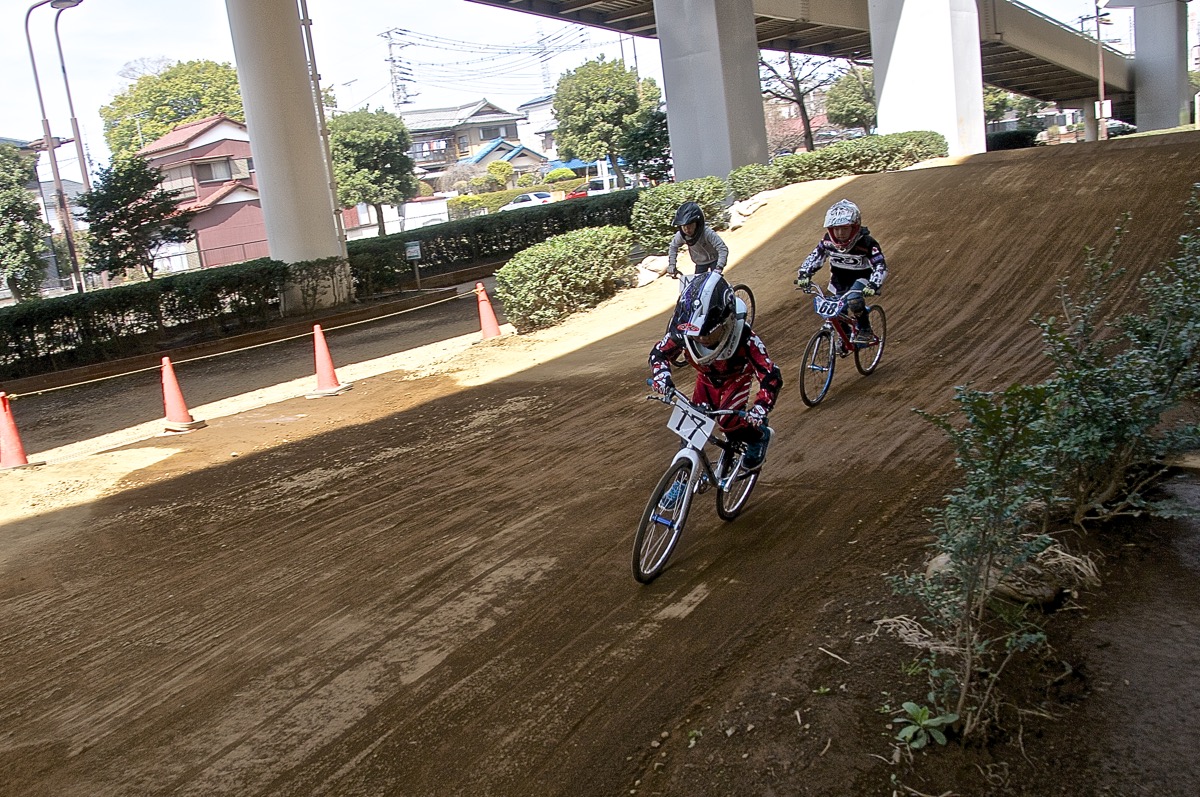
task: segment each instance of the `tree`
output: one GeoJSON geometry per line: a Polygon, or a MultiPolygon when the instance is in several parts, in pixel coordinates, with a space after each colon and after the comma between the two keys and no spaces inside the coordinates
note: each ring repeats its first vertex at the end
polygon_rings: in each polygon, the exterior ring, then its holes
{"type": "Polygon", "coordinates": [[[93,190],[81,195],[76,202],[84,209],[82,217],[89,224],[89,271],[118,273],[127,270],[140,268],[147,278],[154,278],[154,256],[163,244],[189,242],[196,234],[188,225],[195,215],[195,211],[180,211],[177,206],[179,191],[160,188],[162,173],[139,157],[115,161],[108,168],[101,168],[93,190]]]}
{"type": "Polygon", "coordinates": [[[554,114],[558,124],[555,134],[560,154],[567,159],[577,157],[587,161],[608,158],[621,189],[626,186],[625,176],[618,163],[618,149],[623,136],[635,125],[641,107],[637,77],[633,70],[626,68],[623,61],[608,61],[602,56],[596,60],[587,62],[563,75],[557,84],[553,102],[554,114]]]}
{"type": "Polygon", "coordinates": [[[1010,100],[1011,106],[1018,116],[1018,129],[1043,129],[1044,126],[1038,114],[1049,106],[1050,104],[1033,98],[1017,94],[1010,94],[1010,100]]]}
{"type": "Polygon", "coordinates": [[[488,164],[486,168],[489,175],[494,178],[501,187],[506,188],[510,186],[510,182],[514,171],[514,168],[511,163],[501,160],[496,160],[488,164]]]}
{"type": "Polygon", "coordinates": [[[641,82],[641,95],[638,111],[627,130],[621,137],[618,146],[632,172],[640,173],[654,182],[661,182],[670,179],[672,165],[667,114],[662,110],[661,92],[653,79],[647,78],[641,82]]]}
{"type": "Polygon", "coordinates": [[[760,58],[760,81],[763,97],[795,104],[802,124],[804,146],[810,152],[815,149],[807,99],[811,93],[831,86],[845,73],[836,67],[831,59],[796,53],[790,51],[777,61],[760,58]]]}
{"type": "Polygon", "coordinates": [[[382,210],[383,204],[402,205],[407,198],[416,196],[418,189],[413,162],[407,153],[411,145],[411,137],[401,118],[380,108],[374,112],[363,109],[336,116],[329,122],[330,142],[338,201],[344,208],[361,203],[373,205],[376,211],[379,235],[386,234],[382,210]]]}
{"type": "Polygon", "coordinates": [[[34,162],[23,156],[12,145],[0,145],[0,272],[13,296],[19,302],[40,298],[40,285],[45,278],[46,266],[41,254],[46,248],[46,239],[50,234],[50,227],[42,221],[36,200],[28,190],[27,185],[36,181],[34,162]]]}
{"type": "MultiPolygon", "coordinates": [[[[235,69],[230,64],[200,60],[177,63],[160,71],[142,74],[123,92],[115,96],[111,103],[99,109],[104,123],[104,136],[115,160],[124,160],[134,155],[138,150],[169,132],[178,125],[221,113],[242,122],[245,118],[235,69]]],[[[125,71],[133,69],[128,64],[125,71]]]]}
{"type": "Polygon", "coordinates": [[[1011,106],[1013,94],[993,86],[985,85],[983,99],[986,122],[996,122],[1003,118],[1011,106]]]}
{"type": "Polygon", "coordinates": [[[868,135],[877,127],[873,69],[852,64],[847,72],[840,77],[830,88],[826,98],[826,113],[829,120],[835,124],[848,128],[861,128],[868,135]]]}

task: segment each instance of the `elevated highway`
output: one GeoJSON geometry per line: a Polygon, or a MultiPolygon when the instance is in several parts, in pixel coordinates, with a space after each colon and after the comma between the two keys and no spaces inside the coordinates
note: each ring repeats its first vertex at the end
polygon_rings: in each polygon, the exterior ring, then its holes
{"type": "MultiPolygon", "coordinates": [[[[979,35],[984,83],[1065,107],[1084,108],[1098,98],[1099,60],[1096,40],[1013,0],[978,0],[979,35]]],[[[796,52],[830,57],[869,61],[873,58],[867,0],[753,0],[755,38],[760,49],[796,52]]],[[[649,0],[471,0],[475,2],[640,36],[658,38],[659,26],[654,3],[649,0]]],[[[1113,101],[1114,117],[1134,123],[1133,59],[1110,47],[1103,46],[1105,97],[1113,101]]]]}

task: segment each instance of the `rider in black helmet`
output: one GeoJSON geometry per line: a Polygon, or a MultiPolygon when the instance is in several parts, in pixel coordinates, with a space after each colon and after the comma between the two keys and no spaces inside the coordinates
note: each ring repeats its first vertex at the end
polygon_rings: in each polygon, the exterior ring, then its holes
{"type": "Polygon", "coordinates": [[[765,345],[745,320],[746,307],[734,294],[730,285],[717,273],[695,276],[685,284],[667,333],[653,348],[649,357],[653,390],[667,395],[674,386],[671,367],[677,356],[682,355],[697,374],[691,401],[706,404],[714,408],[747,410],[747,417],[723,416],[719,422],[729,438],[747,443],[745,465],[751,469],[761,467],[771,435],[766,423],[768,413],[774,406],[783,383],[781,371],[769,357],[765,345]],[[756,378],[759,390],[751,396],[752,384],[756,378]]]}
{"type": "Polygon", "coordinates": [[[728,248],[721,238],[706,225],[704,215],[700,206],[695,201],[685,201],[677,209],[673,222],[676,232],[670,243],[668,251],[668,263],[666,274],[673,277],[678,274],[677,259],[680,247],[686,244],[688,248],[688,253],[695,265],[695,273],[699,274],[711,270],[721,274],[728,260],[728,248]]]}

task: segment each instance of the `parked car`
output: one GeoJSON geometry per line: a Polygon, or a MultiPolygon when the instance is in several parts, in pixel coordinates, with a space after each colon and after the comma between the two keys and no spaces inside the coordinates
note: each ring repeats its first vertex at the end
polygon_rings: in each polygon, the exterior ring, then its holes
{"type": "Polygon", "coordinates": [[[586,183],[581,185],[572,191],[567,193],[564,198],[566,199],[583,198],[589,196],[589,187],[586,183]]]}
{"type": "Polygon", "coordinates": [[[549,204],[552,200],[552,196],[549,192],[540,191],[520,194],[507,204],[501,207],[498,212],[504,212],[537,205],[549,204]]]}

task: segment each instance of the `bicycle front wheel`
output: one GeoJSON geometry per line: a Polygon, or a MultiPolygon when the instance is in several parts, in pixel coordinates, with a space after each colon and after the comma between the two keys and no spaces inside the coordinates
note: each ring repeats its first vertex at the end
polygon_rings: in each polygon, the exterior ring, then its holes
{"type": "Polygon", "coordinates": [[[740,514],[746,504],[759,476],[759,470],[748,472],[742,465],[744,454],[740,452],[727,452],[723,455],[726,459],[727,468],[722,468],[723,475],[733,468],[733,475],[723,487],[718,483],[716,499],[718,516],[727,521],[732,521],[740,514]]]}
{"type": "Polygon", "coordinates": [[[886,316],[882,307],[874,306],[869,309],[870,323],[874,338],[871,343],[856,347],[854,354],[856,367],[861,374],[869,375],[875,370],[882,358],[885,345],[887,327],[886,316]]]}
{"type": "Polygon", "coordinates": [[[755,316],[756,308],[754,295],[750,288],[744,284],[736,284],[731,287],[736,297],[744,302],[746,309],[745,323],[752,327],[755,316]]]}
{"type": "Polygon", "coordinates": [[[815,406],[824,398],[829,389],[834,371],[836,356],[834,349],[832,330],[823,327],[813,335],[806,347],[801,367],[799,384],[802,400],[810,407],[815,406]]]}
{"type": "Polygon", "coordinates": [[[632,564],[634,578],[642,584],[650,583],[661,573],[681,534],[690,508],[692,494],[689,488],[693,470],[693,463],[685,458],[673,464],[658,482],[643,513],[634,543],[632,564]]]}

